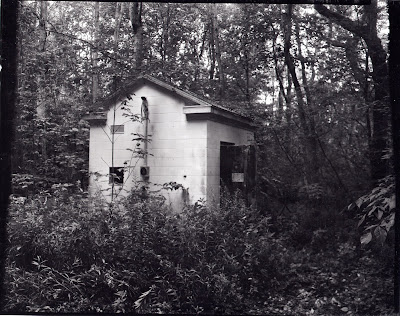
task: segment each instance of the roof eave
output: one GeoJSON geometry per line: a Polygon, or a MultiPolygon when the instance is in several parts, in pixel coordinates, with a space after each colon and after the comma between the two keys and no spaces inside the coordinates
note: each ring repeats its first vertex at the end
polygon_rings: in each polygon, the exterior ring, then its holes
{"type": "Polygon", "coordinates": [[[212,104],[204,100],[184,91],[160,80],[151,76],[147,75],[142,75],[137,79],[141,78],[146,80],[167,90],[176,94],[184,99],[188,101],[190,101],[190,105],[196,105],[211,106],[212,104]]]}
{"type": "Polygon", "coordinates": [[[227,110],[218,107],[212,106],[189,106],[183,108],[183,112],[186,116],[188,120],[209,120],[214,121],[228,125],[252,131],[255,131],[257,127],[253,123],[251,119],[227,110]]]}
{"type": "Polygon", "coordinates": [[[151,76],[146,74],[142,74],[137,77],[134,81],[128,84],[123,86],[117,91],[113,93],[106,98],[97,102],[97,108],[101,108],[105,110],[109,110],[112,105],[126,98],[131,94],[135,87],[146,82],[146,81],[150,83],[160,87],[178,96],[183,99],[188,107],[209,107],[227,114],[228,113],[235,118],[239,119],[250,120],[247,117],[228,109],[208,101],[196,96],[195,94],[189,93],[151,76]]]}
{"type": "Polygon", "coordinates": [[[95,112],[84,116],[83,117],[82,119],[87,121],[91,124],[89,125],[103,125],[105,124],[107,120],[107,116],[106,112],[95,112]]]}

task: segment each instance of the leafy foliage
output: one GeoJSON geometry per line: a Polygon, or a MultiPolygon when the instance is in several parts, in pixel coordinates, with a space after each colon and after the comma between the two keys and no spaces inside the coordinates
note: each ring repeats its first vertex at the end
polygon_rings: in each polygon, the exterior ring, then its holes
{"type": "Polygon", "coordinates": [[[318,208],[312,208],[308,217],[301,216],[307,209],[299,204],[290,204],[291,212],[286,212],[273,219],[247,207],[237,196],[223,195],[220,209],[210,209],[200,203],[186,208],[180,213],[172,213],[164,204],[164,199],[150,195],[141,195],[135,192],[121,205],[103,206],[97,200],[89,200],[84,193],[70,195],[64,186],[54,186],[52,196],[42,194],[22,200],[14,199],[10,210],[9,233],[9,247],[6,271],[5,311],[15,313],[38,312],[103,312],[176,313],[275,314],[325,314],[340,315],[346,312],[364,314],[370,312],[390,311],[390,302],[384,301],[391,286],[390,269],[381,265],[369,252],[361,255],[357,252],[357,243],[347,231],[352,229],[352,223],[345,224],[342,218],[328,210],[318,215],[318,208]]]}
{"type": "Polygon", "coordinates": [[[395,214],[394,212],[395,206],[394,180],[393,176],[388,176],[380,182],[378,186],[374,188],[371,192],[361,197],[356,201],[348,206],[348,211],[357,211],[359,219],[358,227],[363,227],[363,233],[360,240],[362,245],[366,245],[370,243],[374,236],[379,242],[383,243],[394,224],[395,214]]]}
{"type": "Polygon", "coordinates": [[[114,204],[113,208],[106,208],[78,194],[71,196],[57,187],[51,197],[37,195],[18,204],[15,200],[10,211],[9,234],[10,242],[7,272],[7,310],[23,312],[33,311],[70,312],[96,311],[115,312],[122,311],[195,313],[200,311],[232,313],[242,311],[245,299],[249,297],[261,297],[263,293],[273,286],[285,267],[288,255],[270,231],[269,217],[260,218],[256,210],[249,209],[235,196],[223,198],[221,209],[210,209],[203,206],[188,207],[180,214],[173,214],[163,204],[163,200],[156,197],[132,194],[123,206],[114,204]]]}

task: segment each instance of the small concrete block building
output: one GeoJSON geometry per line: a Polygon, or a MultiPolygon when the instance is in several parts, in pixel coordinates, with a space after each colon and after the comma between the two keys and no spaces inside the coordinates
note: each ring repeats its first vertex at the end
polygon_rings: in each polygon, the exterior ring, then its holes
{"type": "Polygon", "coordinates": [[[254,143],[254,126],[249,118],[217,105],[199,96],[147,75],[142,75],[100,103],[104,111],[90,114],[84,118],[90,122],[89,171],[90,176],[89,189],[92,195],[99,191],[109,200],[118,194],[128,195],[132,187],[146,185],[149,191],[159,191],[173,208],[179,209],[184,203],[192,204],[201,199],[214,204],[219,202],[221,163],[221,146],[231,146],[250,145],[254,143]],[[167,183],[180,184],[179,189],[175,190],[160,189],[167,183]]]}

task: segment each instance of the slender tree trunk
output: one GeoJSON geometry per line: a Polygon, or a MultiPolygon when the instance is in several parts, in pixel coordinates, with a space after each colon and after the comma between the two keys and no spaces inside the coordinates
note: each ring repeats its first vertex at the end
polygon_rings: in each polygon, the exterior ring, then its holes
{"type": "Polygon", "coordinates": [[[249,59],[248,52],[246,52],[244,53],[245,65],[244,69],[245,71],[245,97],[248,104],[250,104],[251,99],[250,92],[250,75],[249,62],[248,57],[249,59]]]}
{"type": "Polygon", "coordinates": [[[290,130],[289,128],[291,124],[292,116],[292,105],[291,107],[292,99],[292,82],[290,74],[288,69],[287,79],[287,83],[286,96],[285,101],[286,99],[286,118],[288,126],[288,131],[290,130]]]}
{"type": "Polygon", "coordinates": [[[170,23],[170,5],[171,4],[167,3],[167,9],[164,17],[163,14],[163,10],[160,4],[160,10],[162,22],[162,35],[160,39],[160,52],[162,65],[162,69],[161,70],[163,74],[164,78],[170,78],[166,72],[167,68],[168,55],[169,37],[170,29],[169,31],[170,23]]]}
{"type": "MultiPolygon", "coordinates": [[[[310,81],[313,82],[315,81],[316,72],[315,69],[315,60],[312,60],[311,63],[311,76],[310,81]]],[[[312,55],[317,56],[318,56],[319,48],[320,47],[315,47],[314,50],[314,54],[312,55]]]]}
{"type": "MultiPolygon", "coordinates": [[[[116,2],[115,9],[115,25],[113,37],[114,42],[114,46],[115,56],[116,58],[121,55],[118,52],[119,35],[120,31],[120,26],[125,4],[124,2],[116,2]]],[[[114,58],[112,61],[112,68],[114,69],[113,82],[113,86],[115,91],[117,90],[121,80],[121,74],[116,72],[117,70],[116,60],[114,58]]]]}
{"type": "Polygon", "coordinates": [[[304,58],[302,54],[302,50],[300,37],[299,26],[297,22],[295,24],[296,38],[298,55],[298,59],[300,60],[302,79],[302,81],[306,97],[308,107],[310,108],[313,103],[312,98],[309,87],[308,82],[306,75],[306,72],[304,58]]]}
{"type": "Polygon", "coordinates": [[[94,4],[94,31],[93,38],[92,61],[92,101],[94,104],[97,100],[99,95],[99,78],[98,61],[99,27],[99,2],[96,1],[94,4]]]}
{"type": "Polygon", "coordinates": [[[283,91],[280,87],[278,95],[278,103],[277,116],[277,120],[281,123],[283,119],[283,115],[284,111],[283,109],[284,105],[284,89],[283,91]]]}
{"type": "Polygon", "coordinates": [[[214,78],[215,67],[216,59],[215,49],[214,30],[212,18],[209,25],[210,29],[210,33],[209,48],[210,60],[211,62],[209,74],[209,79],[211,80],[215,79],[214,78]]]}
{"type": "Polygon", "coordinates": [[[215,3],[211,5],[211,11],[212,9],[211,15],[212,25],[213,41],[215,45],[215,57],[218,65],[219,89],[219,94],[220,98],[224,98],[225,88],[225,82],[224,71],[221,56],[221,52],[219,36],[219,31],[218,22],[216,14],[217,10],[217,3],[216,5],[215,3]]]}
{"type": "MultiPolygon", "coordinates": [[[[276,36],[273,40],[273,56],[275,68],[275,72],[279,85],[279,104],[278,119],[282,121],[283,119],[283,99],[282,104],[280,99],[284,98],[286,108],[285,113],[286,121],[289,127],[291,120],[291,95],[292,83],[290,74],[288,71],[287,78],[287,82],[286,93],[283,81],[284,80],[283,75],[283,70],[279,67],[278,63],[278,59],[276,53],[275,44],[276,46],[276,36]]],[[[289,133],[289,128],[287,128],[285,132],[289,133]]],[[[286,141],[289,137],[287,134],[286,141]]]]}
{"type": "Polygon", "coordinates": [[[48,12],[47,11],[47,2],[43,0],[41,0],[40,3],[40,10],[39,29],[40,30],[39,37],[39,51],[44,52],[46,48],[46,43],[47,37],[46,28],[48,12]]]}
{"type": "Polygon", "coordinates": [[[39,73],[37,77],[37,114],[40,119],[44,120],[43,135],[41,138],[41,146],[42,156],[45,162],[47,159],[47,153],[46,130],[46,106],[44,102],[45,98],[45,81],[46,71],[45,69],[46,65],[44,55],[46,48],[47,36],[46,27],[48,16],[48,12],[47,1],[41,0],[40,3],[39,33],[39,59],[38,63],[39,67],[39,73]]]}
{"type": "Polygon", "coordinates": [[[301,67],[302,81],[304,89],[307,102],[308,114],[307,112],[309,135],[308,134],[309,141],[309,145],[311,150],[310,155],[312,155],[312,161],[318,169],[319,164],[318,163],[317,151],[318,143],[318,137],[316,131],[314,115],[313,111],[314,103],[311,92],[309,87],[308,80],[306,75],[306,71],[304,58],[302,54],[302,50],[300,37],[299,26],[297,21],[295,27],[298,53],[298,57],[300,61],[301,67]]]}
{"type": "Polygon", "coordinates": [[[120,26],[125,3],[123,2],[116,2],[115,11],[115,25],[113,38],[114,40],[114,48],[117,48],[118,46],[119,36],[120,30],[120,26]]]}
{"type": "MultiPolygon", "coordinates": [[[[17,72],[18,85],[16,86],[23,91],[29,91],[26,86],[28,76],[26,69],[25,46],[24,48],[22,36],[18,36],[17,52],[18,56],[17,59],[18,63],[17,72]]],[[[23,137],[17,137],[13,145],[13,167],[17,170],[22,166],[26,166],[25,159],[25,155],[30,152],[25,146],[19,145],[22,144],[21,140],[23,141],[23,137]]],[[[20,126],[24,123],[22,117],[21,119],[20,110],[22,107],[21,96],[17,95],[16,102],[16,107],[15,126],[20,126]]],[[[32,100],[37,107],[36,100],[32,100]]],[[[34,135],[33,132],[34,129],[32,127],[32,135],[34,135]]],[[[33,123],[31,119],[30,125],[33,123]]]]}
{"type": "Polygon", "coordinates": [[[193,91],[197,91],[197,90],[199,86],[200,75],[201,63],[201,59],[203,55],[204,49],[206,43],[207,33],[207,28],[205,25],[202,37],[202,42],[201,46],[200,51],[201,52],[197,53],[197,47],[196,49],[197,42],[193,43],[193,48],[194,56],[196,56],[195,64],[196,64],[195,68],[194,79],[191,84],[190,87],[193,91]]]}
{"type": "Polygon", "coordinates": [[[142,2],[132,2],[129,8],[129,10],[131,25],[134,37],[134,41],[133,46],[135,54],[135,67],[137,72],[142,72],[142,65],[144,56],[143,53],[143,35],[142,12],[142,2]]]}
{"type": "Polygon", "coordinates": [[[371,148],[372,144],[372,134],[371,121],[370,104],[369,83],[368,78],[369,80],[369,55],[367,50],[365,58],[365,69],[364,90],[364,99],[367,105],[365,115],[367,132],[368,148],[371,148]]]}
{"type": "Polygon", "coordinates": [[[278,101],[278,111],[277,118],[281,123],[283,119],[283,99],[285,100],[286,104],[288,103],[288,99],[284,88],[282,76],[282,69],[279,68],[275,49],[275,38],[273,41],[273,53],[275,68],[275,72],[276,78],[278,81],[279,86],[278,101]]]}
{"type": "Polygon", "coordinates": [[[292,14],[292,4],[287,4],[287,10],[284,14],[284,31],[285,35],[284,48],[284,55],[287,66],[293,82],[297,99],[297,104],[301,128],[305,139],[305,157],[306,181],[310,183],[315,183],[318,170],[318,164],[316,160],[316,148],[315,135],[312,135],[312,132],[307,122],[307,117],[305,107],[304,96],[299,82],[297,76],[293,58],[290,53],[291,42],[292,14]]]}

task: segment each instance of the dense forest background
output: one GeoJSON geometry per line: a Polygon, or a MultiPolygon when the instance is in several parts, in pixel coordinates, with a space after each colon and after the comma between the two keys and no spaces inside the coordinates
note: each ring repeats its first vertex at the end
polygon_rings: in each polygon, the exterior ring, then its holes
{"type": "Polygon", "coordinates": [[[260,312],[311,313],[327,310],[331,313],[358,313],[387,311],[390,304],[390,283],[393,212],[394,207],[387,57],[388,21],[385,2],[373,0],[370,6],[346,5],[309,5],[107,2],[42,1],[21,1],[19,8],[17,117],[12,162],[14,196],[11,208],[7,309],[17,311],[97,311],[186,312],[260,312]],[[97,213],[84,211],[88,174],[88,124],[82,118],[87,113],[101,110],[99,101],[142,73],[149,74],[211,99],[224,106],[252,117],[257,125],[258,175],[259,202],[257,210],[251,210],[236,196],[226,196],[218,214],[203,207],[185,209],[181,219],[168,217],[157,199],[145,202],[131,195],[130,208],[145,213],[111,211],[96,204],[97,213]],[[117,254],[111,245],[122,240],[128,244],[127,249],[117,254]],[[125,271],[128,264],[148,267],[142,272],[125,271]],[[156,249],[158,240],[170,240],[170,249],[156,249]],[[58,291],[38,292],[39,284],[56,287],[58,291]],[[321,285],[319,277],[328,282],[324,289],[312,290],[312,286],[321,285]],[[323,271],[321,260],[337,270],[323,271]],[[274,291],[292,293],[283,298],[273,295],[274,291]],[[89,282],[91,286],[87,298],[82,291],[89,282]],[[308,280],[305,276],[314,270],[316,279],[308,280]],[[366,294],[376,299],[363,304],[366,294]],[[355,296],[346,301],[345,289],[355,296]],[[380,282],[382,291],[371,285],[380,282]],[[342,280],[347,273],[351,275],[349,281],[342,280]],[[96,274],[105,279],[93,281],[96,274]],[[188,257],[180,258],[183,248],[188,257]],[[63,212],[71,215],[69,219],[63,218],[63,212]],[[124,223],[137,223],[127,228],[124,223]],[[211,291],[214,297],[203,296],[211,291]],[[271,304],[265,304],[269,295],[271,304]]]}
{"type": "Polygon", "coordinates": [[[388,70],[386,65],[388,25],[385,5],[374,2],[372,6],[335,6],[329,9],[323,6],[206,4],[126,3],[107,3],[28,1],[21,3],[20,13],[17,124],[13,171],[19,174],[40,175],[53,180],[73,183],[78,180],[86,183],[88,129],[82,118],[85,113],[98,110],[96,102],[142,72],[154,75],[178,86],[208,97],[254,118],[258,125],[258,143],[262,156],[259,173],[268,181],[278,181],[285,190],[313,185],[324,190],[324,195],[356,197],[389,173],[390,150],[388,118],[388,70]]]}

